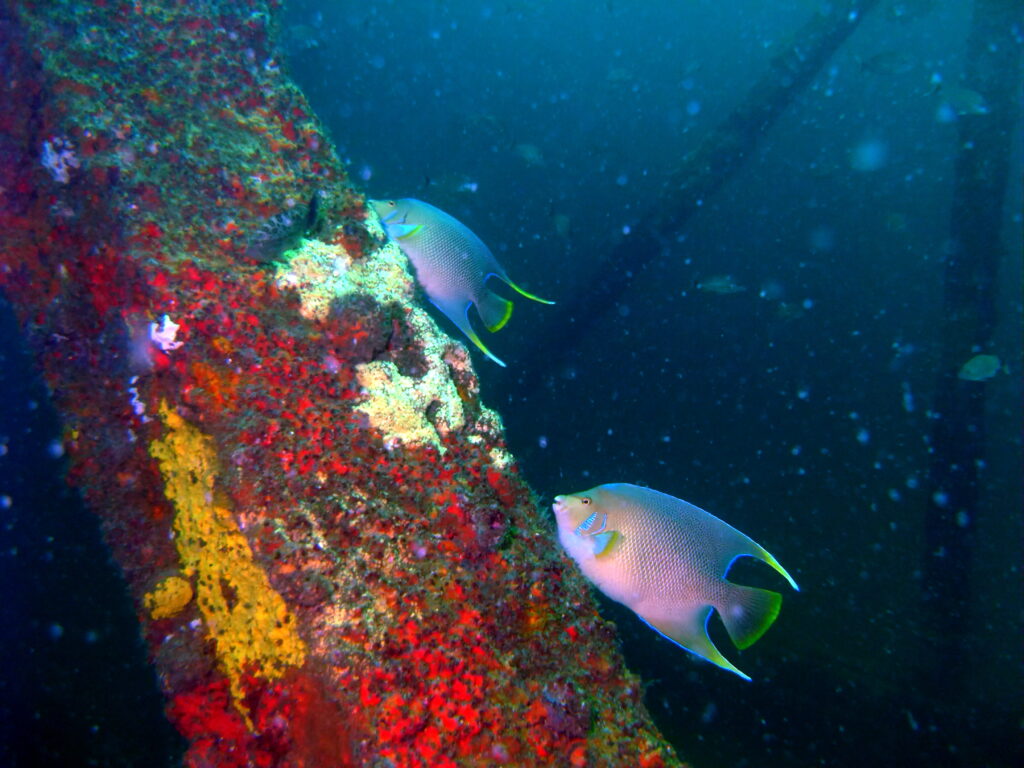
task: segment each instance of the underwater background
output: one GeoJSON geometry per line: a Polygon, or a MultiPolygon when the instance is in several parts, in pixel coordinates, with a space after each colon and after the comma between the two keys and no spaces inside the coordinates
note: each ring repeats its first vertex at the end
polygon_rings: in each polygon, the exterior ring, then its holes
{"type": "MultiPolygon", "coordinates": [[[[650,631],[630,612],[601,598],[602,612],[618,624],[627,663],[644,678],[647,705],[663,733],[694,766],[1021,765],[1021,253],[1020,26],[1014,30],[1017,63],[1010,172],[1000,231],[1003,245],[991,346],[962,352],[964,364],[979,352],[998,356],[1001,368],[991,377],[961,384],[985,389],[985,426],[974,519],[961,521],[970,544],[949,557],[929,546],[928,508],[936,503],[933,466],[936,423],[957,417],[935,407],[943,358],[955,173],[962,122],[1006,119],[972,100],[967,61],[970,2],[882,2],[757,142],[756,149],[674,237],[635,238],[667,189],[673,169],[731,114],[781,46],[817,11],[815,2],[395,2],[290,2],[280,29],[285,63],[335,140],[355,182],[371,197],[419,197],[456,216],[487,242],[518,284],[560,303],[554,309],[520,301],[509,325],[486,342],[509,366],[503,370],[473,351],[484,401],[504,418],[510,447],[547,509],[553,496],[612,481],[643,484],[686,499],[725,519],[772,551],[798,580],[771,632],[743,654],[719,644],[755,681],[750,684],[700,661],[650,631]],[[953,637],[943,636],[927,600],[937,557],[969,585],[953,637]],[[544,320],[569,302],[578,310],[553,334],[544,320]],[[584,301],[602,275],[621,286],[584,301]],[[614,251],[617,269],[599,269],[614,251]]],[[[6,313],[3,323],[0,483],[3,678],[0,682],[0,733],[12,764],[31,765],[19,743],[51,744],[36,765],[174,765],[181,747],[167,722],[115,566],[97,573],[98,530],[72,491],[62,491],[59,427],[6,313]]],[[[781,588],[768,570],[739,562],[736,580],[781,588]]]]}

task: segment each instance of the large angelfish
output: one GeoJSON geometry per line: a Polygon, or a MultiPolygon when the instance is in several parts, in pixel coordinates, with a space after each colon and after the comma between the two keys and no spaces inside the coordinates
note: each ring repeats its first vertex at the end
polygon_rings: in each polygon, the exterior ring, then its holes
{"type": "Polygon", "coordinates": [[[497,277],[524,297],[546,304],[554,303],[527,292],[512,282],[487,246],[468,228],[450,215],[427,203],[415,199],[407,199],[369,201],[381,220],[389,236],[395,240],[413,264],[417,278],[431,302],[442,312],[486,355],[501,366],[506,365],[488,350],[470,324],[468,315],[469,305],[475,305],[484,325],[492,332],[502,329],[511,315],[513,304],[487,288],[485,284],[490,277],[497,277]]]}
{"type": "Polygon", "coordinates": [[[556,497],[554,502],[559,538],[567,553],[576,561],[585,576],[608,597],[627,606],[654,629],[687,650],[743,678],[751,679],[721,655],[707,634],[707,621],[716,609],[735,645],[742,650],[763,636],[778,615],[782,599],[777,592],[730,583],[725,577],[734,560],[746,556],[757,558],[771,566],[799,591],[795,581],[770,553],[741,532],[707,512],[687,502],[653,490],[629,484],[606,484],[581,493],[556,497]]]}

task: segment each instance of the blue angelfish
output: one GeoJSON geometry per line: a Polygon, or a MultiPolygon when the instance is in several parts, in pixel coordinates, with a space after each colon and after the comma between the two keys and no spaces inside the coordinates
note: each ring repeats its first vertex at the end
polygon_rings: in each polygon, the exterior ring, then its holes
{"type": "Polygon", "coordinates": [[[589,580],[610,598],[625,605],[658,632],[685,649],[745,679],[751,679],[720,654],[706,631],[712,611],[717,611],[733,643],[742,650],[757,641],[777,618],[783,598],[773,591],[735,584],[725,578],[734,561],[745,556],[763,560],[798,590],[796,582],[769,552],[732,526],[692,504],[651,489],[622,483],[601,485],[583,493],[555,497],[554,504],[559,540],[589,580]]]}
{"type": "Polygon", "coordinates": [[[495,332],[504,327],[512,313],[513,304],[492,291],[485,285],[490,276],[496,277],[526,298],[545,304],[554,304],[528,292],[513,283],[487,246],[468,228],[450,215],[431,205],[416,199],[407,199],[369,201],[381,220],[389,236],[395,240],[413,264],[417,279],[432,303],[453,322],[486,355],[501,366],[506,365],[488,350],[470,324],[468,313],[471,304],[476,306],[479,316],[489,331],[495,332]]]}

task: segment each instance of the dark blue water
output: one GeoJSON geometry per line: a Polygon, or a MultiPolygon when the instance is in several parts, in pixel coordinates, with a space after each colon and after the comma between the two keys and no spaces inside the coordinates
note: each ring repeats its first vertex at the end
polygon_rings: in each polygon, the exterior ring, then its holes
{"type": "Polygon", "coordinates": [[[98,519],[67,484],[59,421],[26,350],[18,343],[18,327],[8,303],[0,301],[0,485],[0,765],[25,768],[79,766],[168,766],[179,764],[183,748],[174,729],[163,716],[163,702],[121,573],[102,542],[98,519]]]}
{"type": "MultiPolygon", "coordinates": [[[[934,402],[943,346],[944,265],[950,253],[951,210],[960,121],[991,116],[959,116],[943,100],[967,69],[968,3],[882,3],[758,142],[737,173],[676,236],[658,241],[659,254],[640,269],[607,312],[582,310],[553,336],[537,337],[548,308],[520,301],[508,327],[486,341],[509,369],[478,359],[485,399],[504,416],[512,446],[533,486],[546,498],[616,480],[646,484],[702,505],[762,542],[794,573],[804,591],[786,596],[780,619],[764,639],[743,654],[719,644],[756,682],[748,685],[657,638],[626,610],[602,601],[603,610],[620,624],[627,661],[645,677],[648,705],[666,735],[697,765],[1014,764],[1020,757],[1020,252],[1020,187],[1015,174],[1007,198],[994,351],[1009,368],[987,383],[988,424],[971,558],[948,566],[969,571],[970,591],[956,670],[923,661],[935,630],[922,606],[928,558],[924,529],[935,420],[934,402]],[[746,290],[724,295],[698,289],[721,275],[746,290]]],[[[744,99],[769,62],[818,7],[807,2],[570,2],[373,2],[341,10],[321,2],[295,3],[289,16],[290,66],[362,187],[371,197],[418,196],[461,218],[489,244],[515,279],[543,296],[569,302],[590,289],[594,266],[612,253],[629,260],[630,241],[665,193],[672,170],[744,99]]],[[[751,568],[733,577],[783,587],[751,568]]]]}

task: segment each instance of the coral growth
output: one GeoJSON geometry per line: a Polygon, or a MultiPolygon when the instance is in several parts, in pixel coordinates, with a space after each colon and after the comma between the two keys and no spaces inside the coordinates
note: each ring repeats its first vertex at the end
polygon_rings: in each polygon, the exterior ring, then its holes
{"type": "Polygon", "coordinates": [[[302,666],[307,650],[297,631],[295,618],[279,595],[269,584],[266,574],[254,561],[248,542],[239,530],[229,510],[214,502],[218,458],[209,438],[187,423],[162,401],[159,413],[168,431],[165,437],[150,444],[150,453],[159,462],[167,497],[175,507],[174,530],[184,575],[196,580],[196,598],[210,636],[215,641],[217,658],[230,681],[230,688],[238,705],[242,702],[241,675],[246,672],[271,680],[280,677],[286,668],[302,666]]]}
{"type": "Polygon", "coordinates": [[[305,100],[276,64],[272,32],[277,2],[237,0],[77,3],[15,3],[20,36],[0,37],[11,72],[0,88],[16,81],[32,100],[11,99],[0,117],[0,148],[20,161],[0,164],[2,195],[0,282],[29,333],[65,424],[71,476],[102,520],[105,536],[131,587],[172,720],[189,742],[187,766],[676,765],[677,760],[655,730],[587,586],[560,554],[551,528],[505,447],[501,419],[487,408],[465,346],[444,334],[420,305],[406,260],[356,194],[305,100]],[[312,193],[323,190],[316,226],[288,229],[252,257],[253,233],[312,193]],[[72,145],[77,163],[66,184],[41,169],[36,151],[47,140],[56,154],[72,145]]]}
{"type": "Polygon", "coordinates": [[[152,619],[157,620],[172,617],[181,612],[191,601],[194,595],[193,590],[189,581],[179,576],[169,576],[162,581],[151,591],[144,596],[145,605],[152,619]]]}

